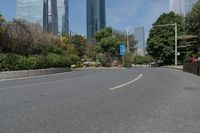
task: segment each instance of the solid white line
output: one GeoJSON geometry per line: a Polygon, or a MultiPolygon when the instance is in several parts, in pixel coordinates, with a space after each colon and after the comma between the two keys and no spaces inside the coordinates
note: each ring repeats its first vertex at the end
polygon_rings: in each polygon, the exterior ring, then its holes
{"type": "Polygon", "coordinates": [[[2,88],[0,88],[0,90],[11,89],[22,87],[28,87],[42,85],[46,85],[50,84],[55,83],[66,81],[74,80],[78,80],[82,79],[87,78],[98,75],[102,73],[104,73],[104,71],[100,72],[94,74],[86,75],[81,77],[71,78],[67,78],[59,80],[51,81],[36,83],[28,84],[24,85],[14,86],[2,88]]]}
{"type": "Polygon", "coordinates": [[[123,87],[133,83],[140,79],[143,75],[141,73],[138,77],[133,80],[123,84],[117,86],[112,88],[109,89],[111,90],[115,90],[123,87]]]}

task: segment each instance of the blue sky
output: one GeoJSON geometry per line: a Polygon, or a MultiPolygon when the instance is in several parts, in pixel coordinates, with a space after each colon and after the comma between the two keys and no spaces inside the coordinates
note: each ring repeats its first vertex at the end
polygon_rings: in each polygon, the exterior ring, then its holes
{"type": "MultiPolygon", "coordinates": [[[[107,19],[107,25],[119,30],[124,30],[128,27],[130,27],[130,31],[133,32],[133,28],[136,27],[143,26],[145,27],[146,35],[147,36],[152,24],[154,23],[158,16],[164,12],[168,12],[169,10],[169,0],[107,0],[106,4],[107,8],[106,7],[107,19]]],[[[69,0],[70,9],[70,29],[74,32],[84,35],[86,34],[86,17],[85,0],[69,0]]],[[[7,20],[12,20],[15,16],[15,12],[16,0],[0,0],[0,11],[4,16],[7,20]]]]}

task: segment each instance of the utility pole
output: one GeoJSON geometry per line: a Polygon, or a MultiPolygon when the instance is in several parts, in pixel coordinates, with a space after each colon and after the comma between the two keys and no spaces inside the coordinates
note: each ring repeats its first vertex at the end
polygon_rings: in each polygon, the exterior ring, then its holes
{"type": "Polygon", "coordinates": [[[178,48],[177,43],[177,23],[175,23],[175,66],[179,65],[178,64],[178,58],[177,60],[178,53],[177,46],[178,48]]]}
{"type": "Polygon", "coordinates": [[[131,52],[130,51],[130,45],[129,42],[130,44],[129,39],[129,26],[127,29],[127,53],[131,52]]]}

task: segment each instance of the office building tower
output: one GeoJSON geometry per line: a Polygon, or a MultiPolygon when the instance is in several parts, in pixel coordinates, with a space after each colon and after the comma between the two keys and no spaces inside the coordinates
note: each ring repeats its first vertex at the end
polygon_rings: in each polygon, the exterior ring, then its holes
{"type": "Polygon", "coordinates": [[[28,22],[36,24],[40,26],[43,31],[55,33],[55,34],[62,33],[68,33],[69,29],[68,12],[68,0],[17,0],[16,13],[16,18],[25,20],[28,22]]]}
{"type": "Polygon", "coordinates": [[[91,41],[94,37],[95,32],[96,32],[101,29],[105,28],[106,24],[106,13],[105,4],[106,6],[105,0],[88,0],[86,1],[87,13],[87,37],[88,41],[91,41]]]}
{"type": "Polygon", "coordinates": [[[44,15],[43,12],[45,2],[42,0],[17,0],[16,3],[17,4],[16,9],[16,19],[22,19],[28,22],[32,23],[37,24],[43,28],[44,15]]]}
{"type": "Polygon", "coordinates": [[[51,32],[57,34],[58,34],[58,20],[57,5],[57,0],[48,0],[48,30],[46,31],[51,32]]]}
{"type": "Polygon", "coordinates": [[[138,28],[134,28],[134,35],[135,39],[137,42],[137,53],[140,55],[144,55],[145,53],[145,34],[144,27],[136,27],[138,28]]]}
{"type": "Polygon", "coordinates": [[[69,0],[57,0],[57,4],[58,18],[58,32],[61,33],[69,33],[69,18],[68,20],[69,16],[68,1],[69,0]]]}
{"type": "Polygon", "coordinates": [[[187,13],[191,12],[193,7],[196,3],[198,0],[182,0],[184,1],[183,5],[184,3],[183,8],[183,15],[186,16],[187,14],[187,13]]]}
{"type": "Polygon", "coordinates": [[[170,11],[172,11],[177,14],[182,14],[183,0],[170,0],[170,11]]]}
{"type": "Polygon", "coordinates": [[[186,16],[187,14],[187,13],[191,12],[191,11],[193,7],[195,3],[196,5],[197,0],[170,0],[170,11],[172,11],[177,14],[180,15],[186,16]]]}

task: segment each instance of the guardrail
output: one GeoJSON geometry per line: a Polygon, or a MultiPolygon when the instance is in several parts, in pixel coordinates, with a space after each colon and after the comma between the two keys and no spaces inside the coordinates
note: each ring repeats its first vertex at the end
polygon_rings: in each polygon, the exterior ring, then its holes
{"type": "Polygon", "coordinates": [[[186,63],[188,62],[184,63],[183,67],[183,71],[195,74],[200,76],[200,62],[188,63],[186,63]]]}

